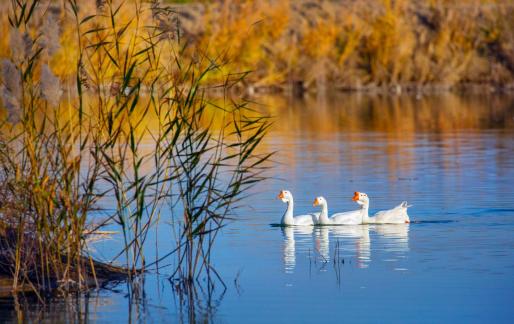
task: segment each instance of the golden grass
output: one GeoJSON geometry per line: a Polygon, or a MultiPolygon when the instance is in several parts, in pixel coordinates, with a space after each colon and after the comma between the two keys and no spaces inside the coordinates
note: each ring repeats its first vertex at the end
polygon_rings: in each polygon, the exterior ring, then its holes
{"type": "MultiPolygon", "coordinates": [[[[228,64],[208,76],[204,82],[217,83],[231,73],[253,71],[245,82],[256,87],[289,87],[292,82],[301,81],[309,88],[331,87],[356,89],[366,87],[399,85],[413,87],[432,85],[447,87],[470,83],[504,86],[514,82],[514,14],[514,1],[480,0],[461,1],[457,4],[452,1],[378,0],[338,2],[326,1],[259,1],[229,0],[222,2],[194,2],[173,5],[174,14],[158,16],[161,28],[190,44],[183,54],[195,59],[202,57],[216,58],[228,64]]],[[[64,81],[73,79],[76,68],[77,47],[75,41],[74,22],[62,13],[62,5],[53,4],[49,6],[60,11],[60,48],[50,59],[51,69],[64,81]]],[[[124,39],[135,27],[135,20],[129,21],[131,14],[129,3],[121,7],[116,23],[127,28],[119,43],[130,46],[124,39]]],[[[0,41],[0,58],[10,55],[7,15],[1,15],[0,28],[4,36],[0,41]]],[[[94,1],[81,3],[81,11],[84,16],[98,12],[94,1]]],[[[180,48],[171,48],[161,54],[169,60],[180,48]]],[[[139,18],[142,25],[153,19],[150,13],[139,18]]],[[[111,71],[101,78],[107,79],[117,77],[111,71]]],[[[7,10],[8,4],[0,4],[3,13],[7,10]]]]}
{"type": "Polygon", "coordinates": [[[190,5],[177,6],[177,12],[198,12],[193,20],[198,27],[184,27],[193,43],[202,45],[210,56],[223,55],[233,71],[256,71],[246,80],[256,86],[274,86],[287,87],[292,81],[301,80],[309,87],[317,88],[327,85],[338,88],[359,88],[363,86],[401,85],[412,86],[436,85],[440,87],[449,87],[466,83],[487,83],[501,86],[514,81],[513,21],[514,1],[462,1],[457,4],[452,1],[437,1],[379,0],[338,2],[324,1],[228,1],[201,4],[202,11],[190,5]],[[221,54],[218,48],[229,49],[221,54]]]}

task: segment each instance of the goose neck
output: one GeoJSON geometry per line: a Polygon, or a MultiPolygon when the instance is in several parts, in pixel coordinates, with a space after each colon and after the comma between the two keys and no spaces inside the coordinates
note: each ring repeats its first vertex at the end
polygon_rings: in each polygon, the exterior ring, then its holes
{"type": "Polygon", "coordinates": [[[326,202],[323,202],[321,205],[322,208],[321,213],[319,219],[321,224],[327,224],[329,223],[328,212],[328,206],[326,202]]]}
{"type": "Polygon", "coordinates": [[[369,213],[369,202],[366,202],[361,205],[362,221],[362,223],[365,224],[369,222],[369,216],[368,211],[369,213]]]}
{"type": "Polygon", "coordinates": [[[282,224],[289,225],[293,225],[293,215],[294,203],[292,199],[290,199],[287,203],[287,208],[282,218],[282,224]]]}

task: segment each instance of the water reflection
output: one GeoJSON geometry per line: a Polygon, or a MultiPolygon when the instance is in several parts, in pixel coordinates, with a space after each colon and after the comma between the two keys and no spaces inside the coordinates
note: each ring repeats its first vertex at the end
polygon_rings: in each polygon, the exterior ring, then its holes
{"type": "Polygon", "coordinates": [[[342,262],[344,258],[350,258],[355,260],[358,268],[368,268],[372,258],[372,245],[370,233],[376,234],[374,237],[373,250],[395,254],[387,259],[394,262],[394,257],[405,255],[409,250],[409,224],[385,224],[383,225],[328,226],[310,227],[312,226],[298,227],[283,227],[282,231],[284,239],[283,246],[283,255],[284,271],[287,273],[294,273],[297,257],[297,253],[310,257],[311,249],[308,247],[312,246],[318,260],[323,263],[333,262],[338,263],[342,262]],[[299,242],[300,248],[295,245],[299,242]]]}
{"type": "Polygon", "coordinates": [[[37,297],[33,295],[20,295],[10,298],[0,299],[0,319],[2,323],[38,323],[42,322],[55,323],[87,323],[91,321],[95,322],[98,319],[96,313],[106,312],[113,304],[112,300],[98,292],[93,292],[86,294],[81,294],[64,298],[53,298],[45,299],[44,304],[38,301],[37,297]]]}
{"type": "Polygon", "coordinates": [[[194,285],[189,282],[170,280],[168,276],[148,275],[135,278],[134,282],[119,285],[116,289],[104,290],[94,290],[86,293],[72,294],[62,297],[43,297],[43,303],[33,294],[20,294],[16,296],[7,298],[0,298],[0,323],[87,323],[91,322],[108,323],[114,322],[129,323],[177,322],[182,323],[210,323],[215,316],[227,290],[226,284],[219,281],[201,277],[194,285]]]}
{"type": "Polygon", "coordinates": [[[349,249],[354,248],[356,255],[357,264],[359,268],[367,268],[368,264],[371,260],[371,252],[370,229],[369,225],[360,225],[356,226],[336,226],[331,229],[333,234],[333,238],[337,240],[342,239],[344,243],[344,238],[350,238],[355,239],[347,246],[342,245],[341,249],[349,249]]]}
{"type": "Polygon", "coordinates": [[[388,252],[394,252],[405,253],[409,251],[409,224],[384,224],[382,225],[373,225],[373,230],[382,238],[381,245],[384,250],[388,252]]]}
{"type": "Polygon", "coordinates": [[[318,228],[316,232],[316,246],[317,250],[324,261],[327,262],[331,261],[330,255],[333,254],[333,261],[338,262],[343,261],[339,258],[346,256],[351,256],[355,258],[359,268],[366,268],[371,260],[371,248],[369,230],[369,225],[356,225],[354,226],[323,226],[318,228]],[[333,243],[332,253],[330,247],[330,239],[333,243]]]}
{"type": "Polygon", "coordinates": [[[331,134],[343,131],[348,132],[363,132],[368,131],[388,133],[393,138],[410,139],[415,132],[433,132],[446,133],[462,129],[512,129],[514,125],[514,94],[479,94],[467,93],[463,95],[446,92],[422,97],[413,95],[391,96],[376,94],[335,94],[322,100],[315,96],[306,96],[301,99],[293,99],[282,96],[260,97],[258,101],[262,103],[265,110],[277,117],[280,121],[280,127],[276,127],[273,131],[291,134],[305,133],[311,131],[312,138],[321,137],[325,134],[331,134]]]}
{"type": "Polygon", "coordinates": [[[329,262],[330,260],[329,231],[328,227],[324,226],[321,226],[316,228],[315,235],[314,247],[317,254],[321,257],[321,261],[325,262],[329,262]]]}
{"type": "Polygon", "coordinates": [[[282,227],[282,231],[284,239],[283,248],[284,271],[287,273],[293,273],[296,265],[296,245],[295,234],[300,246],[301,244],[304,248],[303,251],[306,251],[307,245],[304,243],[309,243],[312,238],[312,234],[314,230],[312,226],[299,226],[295,227],[291,226],[285,226],[287,227],[282,227]]]}
{"type": "Polygon", "coordinates": [[[227,290],[225,284],[221,282],[217,282],[210,280],[213,278],[204,278],[205,280],[199,281],[194,283],[181,281],[170,281],[172,288],[174,300],[174,307],[177,311],[178,323],[209,323],[214,318],[223,299],[227,290]]]}

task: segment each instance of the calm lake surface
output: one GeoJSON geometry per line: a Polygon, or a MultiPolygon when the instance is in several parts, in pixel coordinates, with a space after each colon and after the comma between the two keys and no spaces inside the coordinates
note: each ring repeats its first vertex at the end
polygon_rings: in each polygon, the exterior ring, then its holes
{"type": "MultiPolygon", "coordinates": [[[[262,149],[277,151],[271,180],[256,187],[254,195],[221,233],[215,247],[213,263],[227,286],[217,285],[211,293],[199,287],[195,298],[189,301],[174,293],[167,276],[172,269],[164,268],[161,274],[149,273],[140,285],[145,288],[133,295],[127,294],[127,284],[120,284],[111,291],[104,290],[70,300],[52,302],[43,307],[31,302],[17,303],[11,299],[0,300],[0,318],[5,322],[16,321],[18,316],[37,322],[134,322],[167,323],[181,321],[242,323],[303,322],[512,322],[514,318],[514,96],[437,94],[429,96],[385,96],[354,94],[320,99],[315,97],[296,100],[280,97],[257,98],[262,110],[275,116],[275,124],[262,149]],[[354,191],[366,192],[371,199],[370,213],[390,208],[405,200],[414,206],[409,211],[412,223],[404,225],[373,225],[312,228],[285,228],[269,225],[279,222],[286,206],[276,197],[281,189],[291,190],[295,198],[295,215],[317,210],[311,205],[315,197],[321,195],[327,199],[330,212],[357,209],[351,198],[354,191]]],[[[106,258],[118,251],[121,236],[97,245],[97,255],[106,258]]],[[[165,247],[170,230],[163,226],[159,229],[160,244],[165,247]]]]}

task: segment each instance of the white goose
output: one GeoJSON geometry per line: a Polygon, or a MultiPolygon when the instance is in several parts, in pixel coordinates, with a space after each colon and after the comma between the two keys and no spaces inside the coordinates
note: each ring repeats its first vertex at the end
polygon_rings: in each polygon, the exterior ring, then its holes
{"type": "Polygon", "coordinates": [[[287,203],[287,207],[286,211],[281,220],[281,224],[284,225],[310,226],[317,224],[319,217],[319,213],[308,214],[304,215],[293,216],[293,212],[294,204],[293,196],[290,192],[286,190],[282,190],[277,197],[285,203],[287,203]]]}
{"type": "Polygon", "coordinates": [[[326,199],[323,197],[317,197],[314,201],[313,206],[321,206],[322,208],[321,214],[319,216],[319,225],[355,225],[362,224],[363,220],[363,209],[352,211],[333,214],[331,217],[328,217],[328,205],[326,199]]]}
{"type": "Polygon", "coordinates": [[[411,223],[407,212],[408,207],[411,207],[404,201],[399,205],[391,209],[377,212],[373,217],[368,217],[369,203],[369,198],[366,193],[356,192],[355,191],[353,200],[363,207],[360,208],[363,210],[363,224],[398,224],[411,223]]]}

